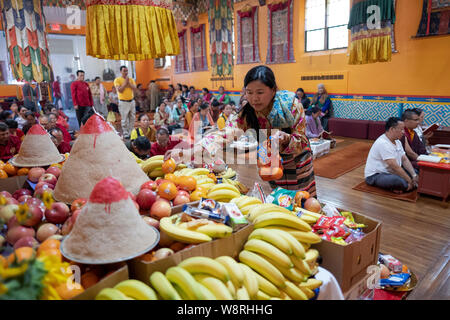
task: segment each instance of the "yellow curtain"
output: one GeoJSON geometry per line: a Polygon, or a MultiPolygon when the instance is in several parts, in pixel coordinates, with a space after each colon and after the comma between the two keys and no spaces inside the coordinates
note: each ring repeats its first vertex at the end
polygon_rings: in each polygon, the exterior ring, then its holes
{"type": "Polygon", "coordinates": [[[142,0],[128,0],[125,5],[123,0],[87,0],[86,45],[87,54],[94,57],[104,59],[138,61],[164,57],[168,55],[178,55],[180,51],[179,42],[176,26],[172,11],[170,10],[171,0],[150,1],[142,0]]]}
{"type": "Polygon", "coordinates": [[[379,62],[387,62],[391,60],[391,54],[392,50],[391,43],[391,35],[378,37],[370,38],[365,38],[357,40],[351,42],[349,50],[350,50],[350,54],[348,64],[365,64],[379,62]]]}

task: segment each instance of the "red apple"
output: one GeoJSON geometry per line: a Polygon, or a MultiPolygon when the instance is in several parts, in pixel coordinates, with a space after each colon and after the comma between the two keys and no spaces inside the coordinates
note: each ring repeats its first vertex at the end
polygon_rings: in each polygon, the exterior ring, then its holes
{"type": "Polygon", "coordinates": [[[18,200],[20,196],[25,195],[30,195],[30,196],[32,195],[32,191],[31,190],[22,188],[18,190],[13,193],[13,199],[14,197],[17,201],[18,200]]]}
{"type": "Polygon", "coordinates": [[[168,201],[159,200],[155,201],[150,210],[150,215],[155,218],[157,219],[161,219],[161,218],[170,216],[171,212],[172,209],[169,201],[168,201]]]}
{"type": "Polygon", "coordinates": [[[47,182],[41,181],[37,183],[35,187],[35,190],[40,189],[54,189],[55,187],[56,186],[47,182]]]}
{"type": "Polygon", "coordinates": [[[81,212],[81,210],[79,209],[77,210],[75,210],[72,215],[71,217],[71,221],[72,219],[74,224],[75,223],[78,217],[78,216],[81,212]]]}
{"type": "Polygon", "coordinates": [[[45,173],[45,169],[38,167],[37,167],[30,169],[30,171],[28,173],[28,181],[29,179],[32,183],[36,183],[38,182],[40,177],[45,173]]]}
{"type": "Polygon", "coordinates": [[[176,196],[183,195],[189,198],[190,196],[189,192],[188,192],[184,190],[180,190],[178,191],[176,196]]]}
{"type": "Polygon", "coordinates": [[[9,221],[13,218],[15,218],[15,213],[18,208],[18,205],[16,204],[9,204],[0,208],[0,221],[4,223],[9,223],[9,221]]]}
{"type": "Polygon", "coordinates": [[[73,228],[74,224],[72,218],[70,218],[66,220],[61,228],[61,234],[64,236],[70,233],[73,228]]]}
{"type": "Polygon", "coordinates": [[[60,178],[59,177],[61,173],[61,169],[55,166],[51,167],[50,167],[46,170],[46,174],[47,173],[53,174],[56,178],[60,178]]]}
{"type": "Polygon", "coordinates": [[[33,237],[29,236],[27,236],[20,238],[14,245],[14,249],[17,249],[21,247],[30,247],[36,249],[38,248],[39,244],[37,240],[33,237]]]}
{"type": "Polygon", "coordinates": [[[35,231],[33,228],[21,226],[17,226],[13,228],[8,230],[7,237],[7,241],[12,245],[13,245],[21,238],[28,236],[34,237],[35,235],[35,231]]]}
{"type": "Polygon", "coordinates": [[[19,204],[19,201],[12,197],[8,198],[5,198],[8,205],[9,204],[17,204],[15,205],[19,204]]]}
{"type": "Polygon", "coordinates": [[[24,203],[29,199],[33,198],[32,196],[28,195],[23,195],[18,198],[19,203],[24,203]]]}
{"type": "Polygon", "coordinates": [[[29,211],[27,219],[20,224],[22,225],[32,227],[36,225],[40,222],[41,222],[44,215],[44,209],[41,207],[37,205],[29,205],[29,211]]]}
{"type": "Polygon", "coordinates": [[[14,216],[12,216],[7,225],[8,230],[9,230],[17,226],[21,226],[19,222],[18,223],[17,218],[14,214],[14,216]]]}
{"type": "Polygon", "coordinates": [[[1,191],[0,194],[1,195],[5,197],[5,198],[9,198],[12,197],[11,193],[10,193],[7,191],[1,191]]]}
{"type": "Polygon", "coordinates": [[[29,206],[31,205],[35,205],[39,206],[45,210],[45,204],[42,202],[43,201],[37,198],[30,198],[32,199],[27,199],[26,202],[29,206]]]}
{"type": "Polygon", "coordinates": [[[56,185],[57,181],[57,180],[56,176],[50,173],[45,173],[40,177],[38,181],[41,182],[47,182],[47,183],[52,185],[56,185]]]}
{"type": "Polygon", "coordinates": [[[169,180],[163,179],[157,179],[155,182],[158,188],[159,186],[159,185],[163,183],[164,182],[169,182],[169,180]]]}
{"type": "Polygon", "coordinates": [[[156,182],[152,180],[150,180],[146,182],[141,186],[140,190],[147,189],[151,189],[149,190],[155,191],[157,190],[157,186],[158,186],[156,182]]]}
{"type": "Polygon", "coordinates": [[[73,212],[80,209],[86,204],[87,200],[88,199],[83,198],[79,198],[75,200],[74,200],[71,205],[71,211],[73,212]]]}
{"type": "Polygon", "coordinates": [[[39,199],[42,200],[44,192],[47,192],[51,194],[53,198],[53,196],[54,190],[52,189],[44,189],[40,188],[42,189],[35,190],[33,197],[34,195],[34,197],[39,199]]]}
{"type": "Polygon", "coordinates": [[[69,213],[70,211],[67,205],[61,202],[56,202],[52,204],[51,209],[46,209],[45,212],[45,217],[48,222],[56,224],[61,224],[65,222],[69,217],[69,213]]]}
{"type": "Polygon", "coordinates": [[[153,204],[156,200],[156,193],[153,191],[149,189],[142,189],[138,194],[136,198],[136,202],[138,203],[140,208],[144,210],[149,210],[152,206],[153,204]]]}
{"type": "Polygon", "coordinates": [[[41,225],[40,225],[36,233],[36,237],[38,241],[42,242],[46,240],[48,238],[54,235],[59,233],[59,229],[56,225],[49,223],[45,223],[41,225]]]}
{"type": "Polygon", "coordinates": [[[174,206],[176,206],[188,203],[190,202],[190,197],[185,195],[177,195],[173,201],[174,206]]]}

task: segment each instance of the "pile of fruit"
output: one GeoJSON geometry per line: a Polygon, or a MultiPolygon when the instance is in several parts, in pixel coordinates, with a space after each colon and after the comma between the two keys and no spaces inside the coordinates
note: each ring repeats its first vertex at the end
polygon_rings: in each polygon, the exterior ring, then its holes
{"type": "MultiPolygon", "coordinates": [[[[30,170],[30,168],[22,167],[24,168],[16,167],[8,162],[6,163],[0,160],[0,179],[5,179],[10,177],[19,176],[27,176],[30,170]]],[[[55,166],[61,168],[62,168],[63,165],[65,161],[62,162],[57,164],[52,164],[51,167],[55,166]]],[[[64,154],[66,161],[69,155],[67,152],[66,154],[64,154]]]]}

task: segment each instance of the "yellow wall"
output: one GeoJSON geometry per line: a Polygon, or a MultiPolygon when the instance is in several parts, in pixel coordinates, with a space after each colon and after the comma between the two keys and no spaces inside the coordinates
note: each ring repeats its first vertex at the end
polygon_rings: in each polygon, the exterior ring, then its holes
{"type": "MultiPolygon", "coordinates": [[[[324,83],[330,93],[337,94],[402,95],[450,96],[450,61],[448,57],[450,50],[450,36],[442,36],[419,39],[411,38],[416,34],[422,10],[422,0],[397,0],[397,15],[395,29],[396,46],[398,53],[393,54],[391,62],[356,66],[347,65],[347,49],[310,53],[304,53],[304,38],[305,0],[294,0],[293,27],[293,38],[295,63],[269,65],[275,72],[278,85],[281,89],[294,90],[298,87],[302,87],[309,93],[315,92],[318,82],[324,83]],[[326,74],[344,74],[344,80],[306,81],[299,80],[302,75],[323,75],[326,74]]],[[[234,65],[234,87],[231,80],[215,84],[211,81],[211,71],[175,74],[174,69],[175,59],[172,59],[172,66],[164,70],[154,68],[152,60],[136,63],[137,79],[145,87],[151,79],[169,78],[171,82],[167,81],[158,82],[162,88],[167,88],[169,83],[181,83],[193,85],[197,88],[207,87],[216,91],[219,85],[224,85],[227,90],[241,90],[246,72],[252,67],[259,64],[234,65]]],[[[258,8],[260,60],[263,65],[267,54],[267,38],[268,30],[267,14],[268,10],[266,6],[258,8]]],[[[235,4],[235,12],[247,4],[258,5],[258,0],[249,0],[235,4]]],[[[191,44],[190,33],[187,32],[189,58],[191,62],[191,44]]],[[[199,16],[199,23],[208,23],[207,13],[199,16]]],[[[207,24],[206,33],[206,42],[209,49],[209,29],[207,24]]],[[[209,50],[207,51],[208,65],[210,65],[209,50]]],[[[235,26],[235,39],[238,37],[235,26]]],[[[185,28],[189,30],[190,22],[185,28]]]]}

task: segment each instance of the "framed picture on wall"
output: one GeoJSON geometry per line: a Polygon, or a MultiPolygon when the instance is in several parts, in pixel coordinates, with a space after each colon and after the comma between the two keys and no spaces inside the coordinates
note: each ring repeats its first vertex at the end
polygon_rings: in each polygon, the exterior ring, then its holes
{"type": "Polygon", "coordinates": [[[165,64],[165,58],[156,58],[154,61],[154,65],[155,69],[162,68],[164,68],[165,64]]]}

